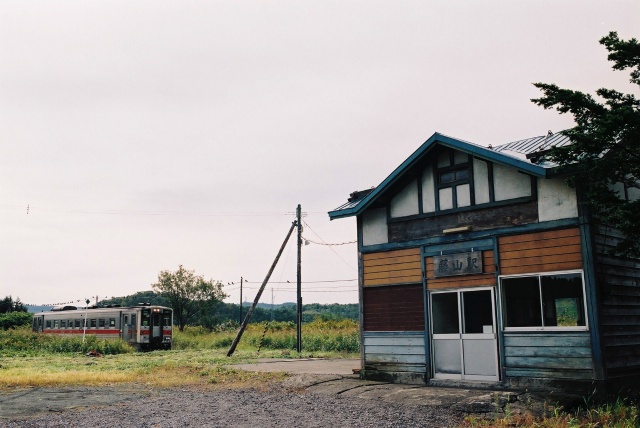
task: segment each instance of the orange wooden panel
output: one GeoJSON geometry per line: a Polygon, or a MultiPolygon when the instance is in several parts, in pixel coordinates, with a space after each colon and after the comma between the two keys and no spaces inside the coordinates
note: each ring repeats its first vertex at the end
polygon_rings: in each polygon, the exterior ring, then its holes
{"type": "Polygon", "coordinates": [[[380,266],[385,266],[403,263],[420,262],[420,255],[413,255],[411,256],[390,257],[385,259],[363,260],[363,267],[380,266]]]}
{"type": "Polygon", "coordinates": [[[533,241],[520,242],[500,245],[500,250],[501,254],[513,251],[518,251],[536,248],[553,248],[576,245],[579,247],[581,242],[579,236],[572,237],[566,237],[562,238],[533,241]]]}
{"type": "Polygon", "coordinates": [[[566,229],[531,233],[516,235],[500,237],[499,242],[500,245],[518,242],[536,241],[541,240],[550,239],[554,239],[572,236],[579,236],[579,228],[572,228],[570,229],[566,229]]]}
{"type": "Polygon", "coordinates": [[[500,260],[501,274],[509,275],[536,272],[545,272],[578,269],[582,269],[582,255],[579,228],[568,229],[533,233],[499,238],[500,260]]]}
{"type": "Polygon", "coordinates": [[[436,289],[459,288],[487,286],[495,286],[496,282],[495,274],[479,274],[477,275],[450,277],[446,280],[440,278],[427,280],[427,289],[432,290],[436,289]]]}
{"type": "Polygon", "coordinates": [[[365,278],[363,286],[367,287],[370,286],[387,285],[391,285],[413,283],[420,283],[422,280],[422,275],[415,275],[413,276],[389,278],[369,279],[365,278]]]}
{"type": "Polygon", "coordinates": [[[582,253],[568,253],[566,254],[531,257],[527,257],[519,259],[501,260],[501,266],[502,272],[506,268],[517,266],[546,265],[544,264],[555,264],[571,262],[582,262],[582,253]]]}
{"type": "Polygon", "coordinates": [[[406,249],[389,251],[383,252],[371,253],[363,254],[363,260],[369,260],[382,259],[392,257],[406,256],[415,255],[420,255],[420,248],[412,248],[410,249],[406,249]]]}
{"type": "Polygon", "coordinates": [[[573,270],[582,269],[583,267],[582,261],[575,262],[555,263],[540,265],[521,266],[517,266],[506,268],[501,268],[501,274],[506,275],[511,275],[528,273],[537,272],[549,272],[567,270],[573,270]]]}

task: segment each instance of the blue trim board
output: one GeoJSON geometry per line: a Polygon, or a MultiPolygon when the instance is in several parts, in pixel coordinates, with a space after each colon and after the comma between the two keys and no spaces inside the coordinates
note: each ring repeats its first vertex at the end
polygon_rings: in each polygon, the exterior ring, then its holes
{"type": "Polygon", "coordinates": [[[422,273],[423,297],[424,329],[425,327],[424,336],[425,360],[425,379],[428,380],[431,376],[430,342],[429,337],[430,326],[429,319],[429,309],[427,289],[426,266],[424,247],[421,247],[421,265],[422,273]]]}
{"type": "Polygon", "coordinates": [[[401,165],[396,168],[385,180],[353,207],[336,211],[332,211],[328,213],[331,220],[339,218],[347,217],[361,214],[374,201],[393,184],[398,181],[401,176],[423,158],[425,154],[437,145],[452,148],[472,155],[481,159],[513,167],[528,174],[538,177],[547,177],[547,170],[542,167],[508,155],[461,140],[446,136],[436,132],[404,161],[401,165]]]}

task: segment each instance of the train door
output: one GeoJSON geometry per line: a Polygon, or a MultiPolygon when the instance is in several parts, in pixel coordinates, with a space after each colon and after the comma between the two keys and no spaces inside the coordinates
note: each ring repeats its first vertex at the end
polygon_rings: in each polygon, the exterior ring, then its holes
{"type": "Polygon", "coordinates": [[[33,317],[33,331],[39,333],[43,331],[44,317],[44,316],[33,317]]]}
{"type": "Polygon", "coordinates": [[[121,314],[121,323],[120,321],[121,329],[121,336],[123,340],[127,343],[131,341],[133,328],[131,322],[132,314],[128,313],[123,313],[125,314],[121,314]]]}
{"type": "Polygon", "coordinates": [[[153,349],[159,349],[162,347],[163,339],[162,314],[162,309],[158,308],[153,308],[150,318],[150,333],[149,342],[153,349]]]}

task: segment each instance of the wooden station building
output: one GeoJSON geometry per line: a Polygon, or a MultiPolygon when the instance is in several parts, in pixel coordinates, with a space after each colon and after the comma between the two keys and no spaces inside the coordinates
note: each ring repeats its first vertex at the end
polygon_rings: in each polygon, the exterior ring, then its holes
{"type": "MultiPolygon", "coordinates": [[[[407,383],[424,383],[434,379],[447,383],[485,381],[514,386],[572,382],[591,385],[640,374],[640,261],[613,257],[610,251],[621,237],[615,228],[594,222],[579,204],[581,196],[554,172],[554,165],[539,161],[539,154],[550,147],[571,144],[565,136],[559,134],[533,138],[488,148],[435,133],[376,188],[352,193],[347,203],[328,213],[331,219],[357,216],[362,376],[366,378],[407,383]]],[[[636,199],[640,196],[637,189],[623,189],[625,197],[636,199]]]]}

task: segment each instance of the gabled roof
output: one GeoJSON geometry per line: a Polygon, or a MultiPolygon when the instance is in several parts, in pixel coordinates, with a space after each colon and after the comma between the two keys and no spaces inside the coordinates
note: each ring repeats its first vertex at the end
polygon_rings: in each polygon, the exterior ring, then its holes
{"type": "Polygon", "coordinates": [[[485,147],[438,133],[435,133],[426,141],[379,185],[370,191],[352,193],[348,202],[329,212],[330,219],[334,219],[359,215],[374,201],[403,176],[405,172],[424,159],[435,146],[444,146],[467,153],[484,160],[512,167],[525,173],[539,177],[546,177],[548,169],[556,166],[551,164],[537,164],[528,159],[537,152],[547,150],[553,146],[560,146],[569,144],[568,138],[560,134],[538,137],[522,140],[491,148],[485,147]]]}

